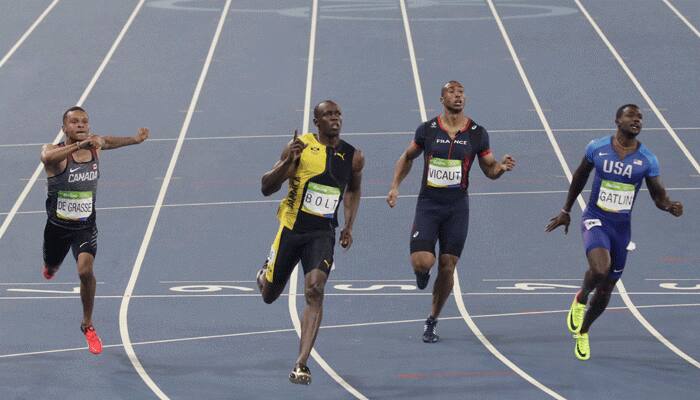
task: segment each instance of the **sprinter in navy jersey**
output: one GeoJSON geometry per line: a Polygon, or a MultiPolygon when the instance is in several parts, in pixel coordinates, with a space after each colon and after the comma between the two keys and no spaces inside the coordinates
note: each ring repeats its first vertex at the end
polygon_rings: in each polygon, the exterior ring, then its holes
{"type": "Polygon", "coordinates": [[[642,115],[638,105],[626,104],[618,109],[616,115],[617,132],[612,136],[608,136],[591,141],[586,148],[585,155],[573,176],[566,201],[560,213],[552,219],[546,227],[547,233],[564,224],[566,234],[570,223],[570,211],[574,202],[585,186],[591,171],[596,169],[590,198],[582,216],[581,229],[589,266],[585,274],[582,286],[574,298],[567,316],[567,327],[576,340],[574,355],[582,361],[590,358],[588,331],[594,321],[606,308],[613,289],[624,269],[631,235],[630,222],[631,212],[641,185],[644,180],[656,207],[677,217],[682,215],[684,206],[679,202],[674,202],[669,199],[659,177],[659,165],[656,157],[647,147],[636,139],[642,128],[642,115]],[[595,290],[588,309],[586,310],[589,294],[595,290]]]}
{"type": "Polygon", "coordinates": [[[504,156],[501,162],[497,161],[491,152],[487,130],[464,115],[465,98],[463,85],[456,81],[450,81],[442,87],[440,100],[443,105],[443,114],[420,125],[416,130],[414,139],[396,162],[392,184],[386,200],[390,207],[395,207],[399,194],[399,185],[410,171],[413,160],[424,153],[424,166],[420,193],[418,198],[410,242],[411,260],[419,289],[425,289],[429,280],[429,272],[436,260],[435,245],[439,240],[440,248],[437,277],[434,284],[431,312],[424,325],[423,342],[434,343],[439,340],[436,329],[438,316],[453,287],[453,274],[467,238],[469,213],[468,198],[469,172],[476,157],[486,177],[497,179],[505,172],[514,169],[515,161],[510,155],[504,156]]]}

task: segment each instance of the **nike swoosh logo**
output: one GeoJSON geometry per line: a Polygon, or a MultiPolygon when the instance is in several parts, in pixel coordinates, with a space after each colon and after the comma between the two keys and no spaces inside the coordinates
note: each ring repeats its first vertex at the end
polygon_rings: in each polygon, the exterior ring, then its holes
{"type": "Polygon", "coordinates": [[[576,350],[579,356],[580,355],[581,357],[585,357],[586,355],[586,354],[581,352],[579,349],[578,344],[576,347],[576,350]]]}
{"type": "Polygon", "coordinates": [[[70,168],[69,172],[72,173],[80,169],[80,167],[76,167],[78,168],[70,168]]]}
{"type": "Polygon", "coordinates": [[[573,315],[570,314],[569,319],[569,325],[572,330],[576,331],[578,329],[575,325],[573,319],[573,315]]]}
{"type": "Polygon", "coordinates": [[[614,269],[613,271],[614,273],[618,273],[623,271],[623,269],[614,269]]]}
{"type": "Polygon", "coordinates": [[[600,152],[599,155],[600,156],[605,156],[610,154],[608,153],[600,152]]]}
{"type": "Polygon", "coordinates": [[[83,242],[79,247],[81,248],[85,245],[89,243],[90,242],[83,242]]]}

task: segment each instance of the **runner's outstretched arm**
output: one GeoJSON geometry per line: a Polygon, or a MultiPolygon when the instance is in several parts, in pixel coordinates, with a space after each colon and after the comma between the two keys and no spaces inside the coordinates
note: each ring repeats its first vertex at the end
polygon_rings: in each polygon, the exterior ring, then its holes
{"type": "Polygon", "coordinates": [[[139,128],[137,134],[138,135],[125,137],[111,136],[102,136],[102,145],[100,148],[104,150],[116,149],[117,148],[129,145],[139,144],[145,141],[149,136],[150,132],[148,128],[139,128]]]}

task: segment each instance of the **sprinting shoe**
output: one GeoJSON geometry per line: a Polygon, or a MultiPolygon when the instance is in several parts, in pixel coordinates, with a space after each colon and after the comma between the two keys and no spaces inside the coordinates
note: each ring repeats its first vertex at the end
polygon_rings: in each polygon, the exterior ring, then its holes
{"type": "Polygon", "coordinates": [[[296,364],[293,369],[289,375],[289,379],[291,383],[309,385],[312,380],[310,371],[308,367],[300,364],[296,364]]]}
{"type": "Polygon", "coordinates": [[[53,278],[56,272],[59,268],[58,267],[54,267],[50,268],[46,265],[44,265],[42,273],[45,279],[50,280],[53,278]]]}
{"type": "Polygon", "coordinates": [[[428,272],[422,273],[424,272],[420,272],[414,271],[414,272],[416,276],[416,282],[418,289],[425,289],[427,286],[429,281],[430,275],[428,272]]]}
{"type": "Polygon", "coordinates": [[[578,291],[573,300],[569,311],[567,317],[567,327],[570,332],[574,334],[578,333],[579,330],[584,319],[586,309],[586,305],[579,303],[578,299],[578,291]]]}
{"type": "Polygon", "coordinates": [[[88,346],[89,351],[94,354],[100,354],[102,351],[102,343],[93,326],[91,325],[86,327],[81,326],[81,330],[85,336],[88,346]]]}
{"type": "Polygon", "coordinates": [[[439,341],[439,335],[437,335],[437,331],[436,327],[438,322],[438,320],[432,317],[428,317],[424,325],[424,331],[422,339],[424,343],[435,343],[439,341]]]}
{"type": "Polygon", "coordinates": [[[574,338],[576,341],[574,352],[576,357],[580,360],[584,361],[590,359],[590,354],[589,337],[588,333],[579,333],[574,335],[574,338]]]}

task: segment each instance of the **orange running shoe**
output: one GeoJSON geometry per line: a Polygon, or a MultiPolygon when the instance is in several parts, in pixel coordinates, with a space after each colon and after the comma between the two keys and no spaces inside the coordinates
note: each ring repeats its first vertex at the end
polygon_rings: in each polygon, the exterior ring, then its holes
{"type": "Polygon", "coordinates": [[[102,351],[102,343],[93,326],[91,325],[86,327],[81,326],[81,330],[85,336],[88,346],[89,351],[94,354],[100,354],[102,351]]]}

